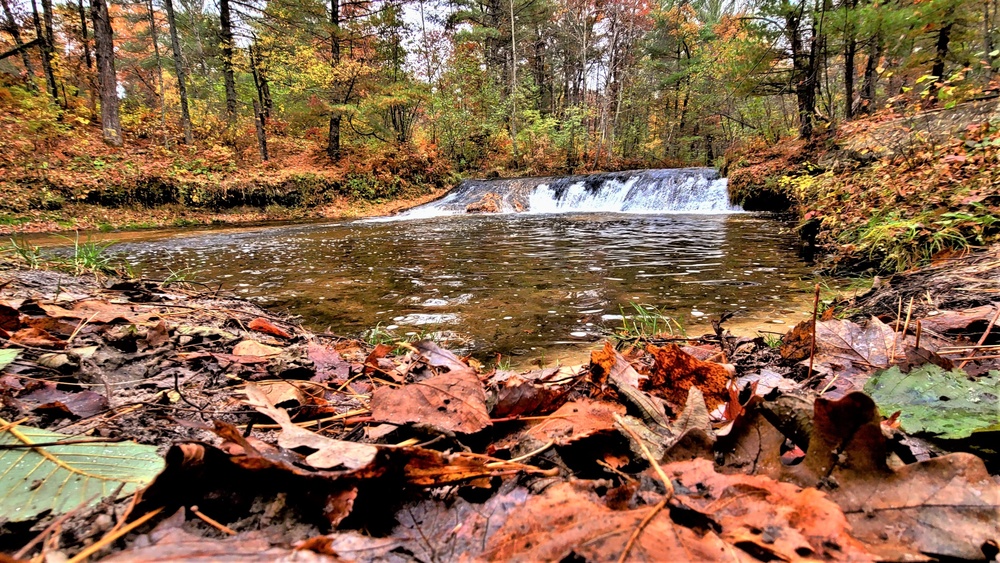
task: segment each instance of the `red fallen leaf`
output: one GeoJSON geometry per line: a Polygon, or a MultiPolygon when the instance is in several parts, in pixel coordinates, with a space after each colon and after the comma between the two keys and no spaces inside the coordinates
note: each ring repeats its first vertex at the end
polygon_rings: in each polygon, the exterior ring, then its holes
{"type": "Polygon", "coordinates": [[[695,385],[701,390],[710,411],[727,401],[729,397],[727,386],[732,377],[731,372],[719,363],[702,361],[684,352],[675,344],[669,344],[663,347],[648,346],[647,351],[654,356],[655,362],[649,373],[649,378],[641,382],[640,388],[665,399],[674,405],[683,405],[686,401],[690,388],[695,385]]]}
{"type": "Polygon", "coordinates": [[[962,163],[966,162],[967,158],[965,155],[959,155],[946,155],[943,159],[944,162],[953,163],[962,163]]]}
{"type": "Polygon", "coordinates": [[[32,327],[19,330],[10,336],[10,341],[14,343],[32,347],[62,349],[66,347],[67,343],[61,340],[42,329],[32,327]]]}
{"type": "Polygon", "coordinates": [[[383,343],[379,343],[375,348],[367,357],[364,363],[364,374],[369,375],[376,372],[381,372],[378,360],[388,355],[392,351],[393,347],[383,343]]]}
{"type": "Polygon", "coordinates": [[[283,338],[288,339],[292,338],[291,334],[270,322],[270,321],[261,317],[259,317],[254,319],[247,325],[249,329],[256,331],[283,338]]]}

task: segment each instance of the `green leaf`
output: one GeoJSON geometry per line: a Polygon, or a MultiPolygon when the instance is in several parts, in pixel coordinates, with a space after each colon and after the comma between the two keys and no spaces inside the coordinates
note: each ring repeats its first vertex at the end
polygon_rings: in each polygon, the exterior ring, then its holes
{"type": "Polygon", "coordinates": [[[4,369],[16,359],[19,354],[19,350],[13,349],[2,349],[0,352],[0,372],[4,369]]]}
{"type": "Polygon", "coordinates": [[[969,437],[973,432],[982,431],[1000,424],[1000,371],[991,371],[987,374],[974,378],[959,370],[946,371],[932,363],[903,374],[897,366],[874,375],[865,386],[865,390],[876,402],[885,416],[900,410],[899,423],[906,433],[928,433],[944,439],[959,439],[969,437]]]}
{"type": "Polygon", "coordinates": [[[162,470],[165,464],[155,447],[129,442],[74,443],[63,445],[41,445],[37,447],[20,447],[33,444],[50,444],[54,442],[87,440],[31,427],[15,426],[0,418],[0,448],[0,477],[0,515],[13,522],[30,520],[47,511],[58,514],[67,512],[82,505],[92,505],[117,493],[118,498],[131,494],[150,483],[162,470]]]}

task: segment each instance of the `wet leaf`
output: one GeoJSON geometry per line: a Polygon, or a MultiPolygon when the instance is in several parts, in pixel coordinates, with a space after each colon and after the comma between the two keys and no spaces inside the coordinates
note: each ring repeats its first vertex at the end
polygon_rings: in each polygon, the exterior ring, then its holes
{"type": "Polygon", "coordinates": [[[526,436],[544,443],[551,440],[562,446],[601,432],[612,431],[615,427],[614,414],[624,414],[626,407],[613,403],[596,401],[589,399],[580,399],[565,404],[550,415],[543,421],[536,423],[527,430],[526,436]]]}
{"type": "MultiPolygon", "coordinates": [[[[648,506],[633,510],[615,511],[606,506],[595,493],[577,487],[570,483],[559,483],[546,489],[543,494],[532,497],[511,512],[503,526],[489,539],[484,557],[488,560],[513,561],[557,561],[564,560],[617,561],[631,535],[654,508],[648,506]]],[[[664,561],[755,561],[745,553],[728,545],[714,532],[703,533],[671,522],[669,510],[662,510],[646,525],[632,548],[629,560],[664,561]]]]}
{"type": "Polygon", "coordinates": [[[886,461],[886,440],[880,428],[880,417],[873,401],[862,393],[854,392],[838,400],[816,399],[813,430],[805,460],[788,471],[801,484],[837,483],[828,494],[844,511],[854,530],[853,535],[886,557],[896,557],[914,551],[952,558],[977,559],[984,557],[981,547],[1000,536],[1000,486],[988,474],[982,460],[970,454],[956,453],[904,466],[896,470],[889,468],[886,461]]]}
{"type": "Polygon", "coordinates": [[[164,462],[156,452],[157,448],[132,442],[84,443],[30,447],[19,447],[33,444],[49,444],[74,437],[31,427],[15,426],[0,418],[0,445],[18,448],[0,450],[0,467],[4,468],[0,476],[0,514],[14,522],[30,520],[47,511],[56,514],[61,514],[82,505],[90,506],[118,492],[119,497],[128,495],[151,482],[164,467],[164,462]]]}
{"type": "Polygon", "coordinates": [[[105,396],[89,390],[74,392],[68,392],[57,389],[55,384],[49,383],[43,387],[20,397],[18,399],[33,406],[33,410],[40,411],[57,417],[70,416],[85,418],[92,416],[104,411],[108,406],[108,401],[105,396]]]}
{"type": "Polygon", "coordinates": [[[675,344],[669,344],[663,347],[648,346],[646,350],[654,356],[654,364],[650,371],[648,379],[643,381],[639,388],[662,397],[674,405],[683,405],[687,399],[689,388],[696,386],[703,392],[705,402],[711,411],[728,400],[729,396],[726,387],[732,376],[729,370],[720,364],[699,360],[684,352],[675,344]]]}
{"type": "Polygon", "coordinates": [[[900,410],[899,423],[906,433],[929,433],[945,439],[958,439],[967,437],[976,431],[1000,424],[1000,371],[992,371],[980,377],[971,378],[961,370],[946,371],[937,365],[928,364],[904,374],[897,366],[881,372],[869,380],[865,388],[886,416],[900,410]]]}
{"type": "Polygon", "coordinates": [[[292,423],[286,411],[273,405],[266,394],[254,383],[247,383],[246,390],[248,403],[261,413],[268,416],[281,426],[282,431],[278,438],[278,445],[283,448],[291,449],[305,447],[318,450],[305,457],[305,461],[311,466],[318,469],[328,469],[338,467],[344,467],[348,469],[357,469],[370,465],[378,452],[378,448],[371,445],[332,439],[307,430],[292,423]]]}
{"type": "Polygon", "coordinates": [[[282,338],[289,339],[292,337],[288,332],[262,317],[254,318],[248,325],[248,329],[282,338]]]}
{"type": "Polygon", "coordinates": [[[66,347],[66,342],[54,336],[45,330],[32,327],[19,330],[12,335],[10,339],[11,342],[25,346],[44,348],[62,349],[66,347]]]}
{"type": "Polygon", "coordinates": [[[472,369],[461,363],[451,371],[396,388],[385,386],[375,389],[371,401],[372,418],[376,421],[398,424],[420,424],[443,432],[458,432],[470,434],[481,431],[491,425],[486,406],[486,395],[482,384],[472,369]]]}

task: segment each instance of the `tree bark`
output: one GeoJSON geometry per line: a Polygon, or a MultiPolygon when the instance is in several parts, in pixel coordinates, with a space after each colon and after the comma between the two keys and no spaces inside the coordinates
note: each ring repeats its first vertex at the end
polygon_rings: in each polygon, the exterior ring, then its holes
{"type": "Polygon", "coordinates": [[[84,61],[87,68],[91,69],[93,66],[88,37],[86,12],[84,7],[83,0],[78,0],[78,13],[80,18],[81,28],[81,38],[84,54],[84,61]]]}
{"type": "Polygon", "coordinates": [[[850,120],[854,117],[855,62],[857,47],[857,42],[853,22],[851,19],[854,15],[854,11],[857,3],[853,0],[848,0],[846,8],[846,15],[844,57],[844,78],[845,100],[845,119],[850,120]]]}
{"type": "MultiPolygon", "coordinates": [[[[341,146],[341,123],[342,117],[337,109],[333,109],[329,121],[327,153],[330,159],[336,161],[340,159],[342,155],[341,146]]],[[[341,57],[339,40],[340,30],[340,19],[339,0],[331,0],[330,4],[331,8],[331,16],[330,20],[331,28],[331,65],[334,69],[339,65],[341,57]]]]}
{"type": "Polygon", "coordinates": [[[28,89],[33,91],[38,89],[33,80],[35,72],[29,55],[23,43],[17,23],[10,5],[10,0],[0,0],[5,15],[4,28],[12,36],[16,49],[19,49],[25,69],[28,89]]]}
{"type": "Polygon", "coordinates": [[[273,102],[271,98],[267,77],[263,69],[260,65],[260,54],[255,38],[249,49],[250,63],[251,71],[257,93],[257,98],[260,105],[260,114],[265,121],[270,118],[270,113],[273,108],[273,102]]]}
{"type": "Polygon", "coordinates": [[[873,114],[876,109],[876,86],[878,78],[878,64],[881,57],[881,33],[876,33],[870,40],[868,59],[866,63],[862,88],[859,97],[858,112],[869,115],[873,114]]]}
{"type": "Polygon", "coordinates": [[[256,132],[259,150],[263,162],[269,160],[268,154],[267,143],[264,122],[264,117],[262,111],[260,102],[256,98],[253,102],[256,132]]]}
{"type": "Polygon", "coordinates": [[[114,146],[122,146],[122,137],[119,113],[119,102],[117,90],[117,82],[114,64],[114,54],[113,31],[110,21],[106,0],[92,0],[92,13],[95,43],[95,53],[98,71],[98,80],[102,127],[104,141],[108,144],[114,146]]]}
{"type": "Polygon", "coordinates": [[[166,126],[166,111],[164,90],[163,71],[158,42],[157,25],[156,23],[152,0],[146,0],[150,30],[150,38],[154,53],[154,58],[156,63],[158,84],[158,95],[159,99],[164,146],[169,148],[169,139],[166,126]]]}
{"type": "Polygon", "coordinates": [[[948,53],[951,33],[954,23],[952,16],[952,11],[948,10],[945,15],[946,22],[939,30],[936,42],[935,59],[934,57],[931,73],[935,78],[929,90],[931,102],[935,102],[940,85],[944,82],[945,60],[948,53]]]}
{"type": "Polygon", "coordinates": [[[227,121],[230,126],[235,125],[237,114],[237,98],[233,65],[234,47],[231,14],[229,0],[219,0],[220,16],[220,38],[225,88],[226,114],[227,121]]]}
{"type": "Polygon", "coordinates": [[[58,95],[52,66],[51,55],[52,52],[47,45],[47,35],[43,32],[42,19],[39,15],[36,0],[31,0],[34,26],[37,38],[41,39],[40,49],[43,72],[45,76],[48,92],[58,103],[58,95]]]}
{"type": "Polygon", "coordinates": [[[172,0],[164,0],[164,5],[166,10],[176,77],[178,82],[178,91],[180,100],[181,118],[185,144],[191,144],[193,139],[186,87],[186,73],[181,50],[172,0]]]}

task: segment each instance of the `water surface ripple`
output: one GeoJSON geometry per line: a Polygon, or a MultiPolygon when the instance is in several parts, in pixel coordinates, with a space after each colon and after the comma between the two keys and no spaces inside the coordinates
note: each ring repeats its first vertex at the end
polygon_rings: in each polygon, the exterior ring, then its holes
{"type": "Polygon", "coordinates": [[[123,243],[115,247],[150,277],[186,270],[197,280],[222,282],[225,287],[256,301],[301,315],[308,327],[351,335],[377,325],[400,334],[448,330],[467,340],[466,348],[484,360],[499,354],[553,359],[569,344],[584,344],[597,338],[602,325],[617,325],[621,306],[633,301],[664,308],[692,330],[709,315],[725,310],[736,311],[743,320],[799,319],[804,313],[786,305],[808,291],[803,280],[811,274],[795,253],[795,236],[779,221],[750,215],[635,215],[590,213],[554,215],[455,216],[396,222],[356,221],[186,235],[152,241],[123,243]]]}

